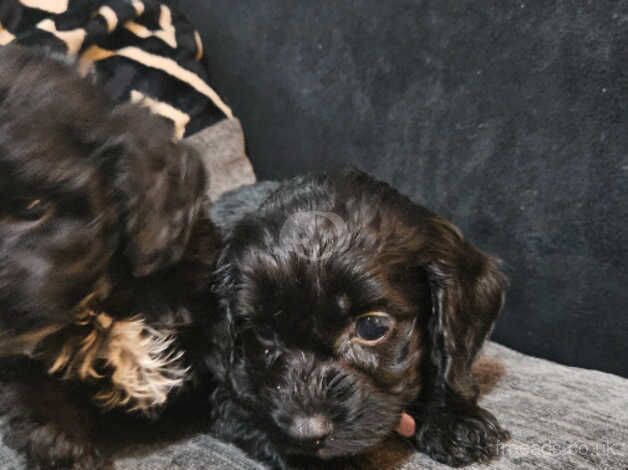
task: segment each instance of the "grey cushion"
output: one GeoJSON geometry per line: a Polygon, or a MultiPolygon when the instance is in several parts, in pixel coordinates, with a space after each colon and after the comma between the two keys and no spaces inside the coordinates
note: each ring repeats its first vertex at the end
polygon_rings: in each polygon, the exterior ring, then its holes
{"type": "Polygon", "coordinates": [[[186,142],[194,146],[200,153],[208,170],[209,176],[209,195],[212,200],[216,200],[222,193],[235,189],[240,186],[254,183],[256,178],[253,169],[245,151],[245,140],[240,122],[236,117],[222,121],[199,132],[188,138],[186,142]]]}

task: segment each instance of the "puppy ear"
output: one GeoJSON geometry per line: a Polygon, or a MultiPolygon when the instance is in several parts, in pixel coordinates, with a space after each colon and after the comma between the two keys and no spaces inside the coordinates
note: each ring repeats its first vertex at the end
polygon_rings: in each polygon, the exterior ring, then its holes
{"type": "Polygon", "coordinates": [[[124,252],[132,267],[135,276],[144,276],[176,263],[183,255],[192,229],[205,199],[207,179],[203,162],[191,147],[156,137],[154,143],[140,141],[129,133],[110,142],[100,151],[99,162],[115,162],[108,173],[113,177],[116,201],[121,209],[121,219],[124,235],[124,252]]]}
{"type": "Polygon", "coordinates": [[[484,341],[490,332],[504,301],[506,282],[505,276],[500,272],[498,260],[483,253],[464,240],[460,231],[454,226],[438,216],[433,216],[431,227],[429,256],[424,265],[428,274],[432,300],[432,312],[428,327],[429,340],[431,344],[431,359],[437,370],[436,385],[447,386],[459,395],[472,400],[477,399],[477,388],[471,376],[471,367],[484,341]]]}

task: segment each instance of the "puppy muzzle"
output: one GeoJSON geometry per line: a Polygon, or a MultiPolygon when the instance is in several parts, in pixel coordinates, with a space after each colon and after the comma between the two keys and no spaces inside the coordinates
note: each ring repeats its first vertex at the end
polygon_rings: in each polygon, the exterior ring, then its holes
{"type": "Polygon", "coordinates": [[[284,359],[282,370],[267,385],[266,393],[273,426],[279,430],[282,438],[277,440],[287,453],[316,456],[320,458],[329,458],[356,454],[379,443],[389,435],[398,421],[402,406],[397,397],[377,387],[368,375],[343,363],[331,361],[318,361],[315,356],[304,353],[298,353],[284,359]]]}

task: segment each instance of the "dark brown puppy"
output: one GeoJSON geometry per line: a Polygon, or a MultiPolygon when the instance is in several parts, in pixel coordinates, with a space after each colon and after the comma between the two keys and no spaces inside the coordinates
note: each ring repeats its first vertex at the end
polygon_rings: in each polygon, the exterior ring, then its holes
{"type": "Polygon", "coordinates": [[[359,454],[390,436],[405,409],[416,421],[415,447],[440,461],[456,467],[497,457],[500,444],[508,435],[489,412],[477,406],[477,388],[469,371],[502,306],[506,282],[495,259],[474,248],[450,222],[415,204],[385,184],[354,170],[328,175],[298,178],[273,188],[268,185],[229,195],[215,205],[214,215],[226,234],[226,247],[220,260],[220,291],[224,312],[222,330],[216,329],[216,347],[223,352],[209,361],[220,383],[213,396],[214,432],[274,467],[286,468],[306,458],[330,459],[359,454]],[[252,201],[256,198],[264,200],[257,208],[252,201]]]}
{"type": "Polygon", "coordinates": [[[13,46],[0,49],[0,378],[3,384],[1,406],[10,413],[12,429],[7,435],[13,445],[27,453],[33,468],[96,468],[104,463],[90,439],[96,425],[94,418],[104,410],[121,409],[149,414],[161,408],[191,378],[191,354],[185,334],[197,318],[197,298],[207,299],[205,287],[212,270],[217,246],[213,227],[205,215],[206,178],[201,161],[189,147],[173,142],[173,128],[164,120],[135,105],[116,105],[88,80],[79,76],[74,66],[44,52],[13,46]]]}

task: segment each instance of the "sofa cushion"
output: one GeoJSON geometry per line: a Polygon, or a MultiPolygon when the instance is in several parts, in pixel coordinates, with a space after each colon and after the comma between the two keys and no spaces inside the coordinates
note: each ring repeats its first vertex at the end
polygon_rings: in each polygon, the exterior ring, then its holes
{"type": "Polygon", "coordinates": [[[209,178],[209,195],[211,200],[215,200],[224,192],[235,189],[243,185],[253,184],[256,180],[254,172],[245,150],[245,141],[241,125],[237,117],[221,121],[210,126],[188,138],[186,142],[194,146],[199,152],[208,170],[209,178]]]}

